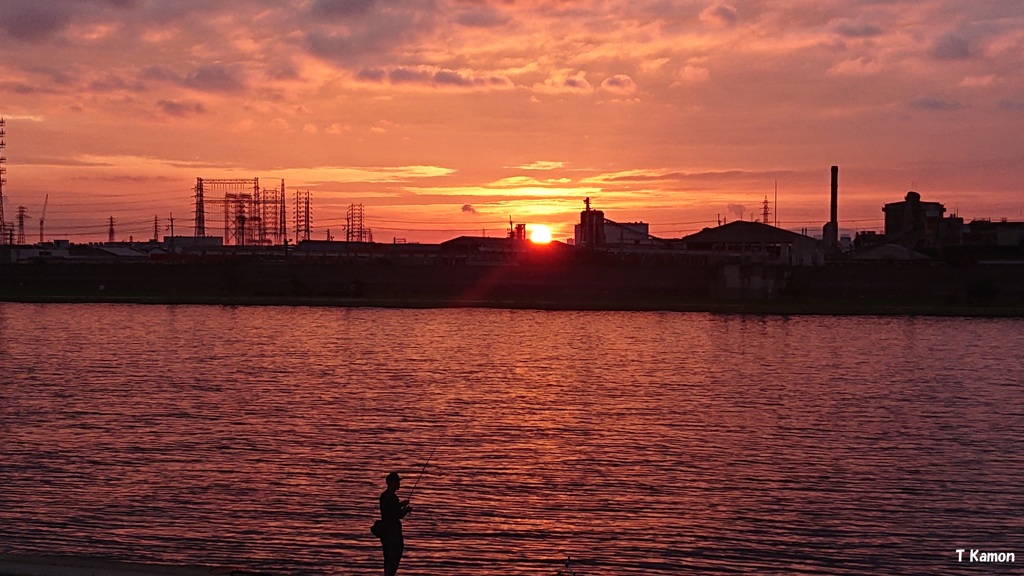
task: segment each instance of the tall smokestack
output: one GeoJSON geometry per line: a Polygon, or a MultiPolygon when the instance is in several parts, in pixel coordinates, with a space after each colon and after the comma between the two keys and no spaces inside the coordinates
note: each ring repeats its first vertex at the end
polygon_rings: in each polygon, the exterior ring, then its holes
{"type": "Polygon", "coordinates": [[[834,164],[831,168],[831,195],[829,231],[826,241],[830,248],[834,248],[838,246],[839,234],[837,213],[838,211],[838,175],[839,167],[834,164]]]}

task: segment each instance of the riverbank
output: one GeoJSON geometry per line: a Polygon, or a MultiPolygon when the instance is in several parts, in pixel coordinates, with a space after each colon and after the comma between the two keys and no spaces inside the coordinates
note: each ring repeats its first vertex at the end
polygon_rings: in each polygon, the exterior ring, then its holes
{"type": "Polygon", "coordinates": [[[548,266],[427,266],[329,263],[232,261],[179,263],[49,263],[0,266],[0,301],[34,303],[109,303],[412,308],[482,308],[560,310],[657,311],[790,315],[900,315],[983,317],[1024,317],[1024,266],[930,266],[873,265],[770,268],[762,266],[594,265],[548,266]]]}

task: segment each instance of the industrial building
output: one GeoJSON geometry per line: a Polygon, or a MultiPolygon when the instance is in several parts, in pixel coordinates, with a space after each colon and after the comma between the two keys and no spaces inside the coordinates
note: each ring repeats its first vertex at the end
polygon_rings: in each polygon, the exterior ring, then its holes
{"type": "Polygon", "coordinates": [[[589,196],[585,201],[585,210],[580,213],[580,222],[574,226],[574,233],[573,244],[576,246],[593,248],[597,247],[610,248],[627,246],[656,245],[664,242],[649,233],[649,224],[642,222],[619,223],[606,218],[603,211],[592,209],[589,196]]]}
{"type": "Polygon", "coordinates": [[[955,215],[945,217],[946,207],[938,202],[926,202],[921,200],[921,195],[913,190],[906,194],[904,201],[885,204],[883,208],[886,241],[918,250],[936,250],[942,246],[957,245],[962,242],[964,227],[963,219],[955,215]]]}
{"type": "Polygon", "coordinates": [[[759,222],[741,221],[734,221],[714,228],[708,228],[678,240],[679,248],[688,252],[705,253],[726,259],[792,266],[809,266],[824,264],[824,252],[820,242],[813,238],[759,222]]]}
{"type": "Polygon", "coordinates": [[[994,260],[1017,261],[1024,260],[1024,223],[1005,220],[995,221],[978,219],[967,222],[957,214],[947,215],[945,206],[941,202],[924,201],[917,191],[908,191],[903,201],[883,205],[884,221],[884,232],[880,234],[872,231],[859,233],[854,240],[854,250],[844,257],[850,260],[901,261],[905,262],[941,261],[956,262],[994,260]]]}

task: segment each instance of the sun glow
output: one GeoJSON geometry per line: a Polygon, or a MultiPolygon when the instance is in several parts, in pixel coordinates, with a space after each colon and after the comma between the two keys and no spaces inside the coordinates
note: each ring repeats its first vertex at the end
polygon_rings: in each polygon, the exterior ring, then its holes
{"type": "Polygon", "coordinates": [[[552,241],[552,236],[550,228],[544,225],[532,225],[531,228],[530,240],[534,243],[548,243],[552,241]]]}

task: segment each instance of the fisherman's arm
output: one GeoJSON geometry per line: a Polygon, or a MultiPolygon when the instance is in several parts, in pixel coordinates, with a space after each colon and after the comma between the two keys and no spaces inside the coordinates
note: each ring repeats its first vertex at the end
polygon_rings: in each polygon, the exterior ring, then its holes
{"type": "Polygon", "coordinates": [[[401,504],[399,503],[397,498],[392,495],[386,495],[381,497],[380,504],[381,516],[384,521],[394,521],[402,518],[401,504]]]}

